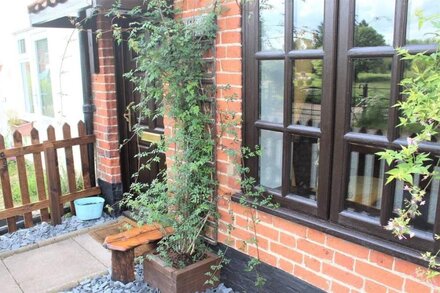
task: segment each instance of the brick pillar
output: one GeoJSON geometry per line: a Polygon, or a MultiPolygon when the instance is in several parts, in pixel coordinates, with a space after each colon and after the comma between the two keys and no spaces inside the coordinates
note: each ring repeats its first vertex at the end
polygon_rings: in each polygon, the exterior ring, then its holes
{"type": "MultiPolygon", "coordinates": [[[[235,0],[226,0],[222,2],[223,11],[218,17],[218,29],[216,41],[216,81],[218,89],[216,99],[217,110],[223,112],[234,112],[238,123],[235,130],[236,136],[226,133],[221,134],[221,125],[224,121],[225,117],[217,119],[217,131],[221,136],[217,146],[217,175],[219,186],[218,193],[220,197],[228,197],[232,194],[240,191],[240,186],[238,182],[239,176],[236,172],[234,158],[227,154],[222,147],[222,145],[234,150],[239,154],[242,142],[241,124],[239,120],[242,115],[242,62],[241,23],[241,13],[240,8],[235,0]]],[[[219,209],[226,208],[223,201],[219,201],[219,209]]]]}
{"type": "Polygon", "coordinates": [[[96,149],[97,153],[96,160],[98,184],[100,186],[108,204],[112,205],[122,198],[121,168],[120,165],[119,140],[117,112],[116,78],[115,75],[115,58],[113,46],[113,40],[110,23],[110,19],[100,13],[97,19],[97,29],[101,29],[104,32],[97,42],[99,63],[99,73],[92,75],[92,88],[96,110],[94,117],[94,127],[96,138],[96,149]]]}

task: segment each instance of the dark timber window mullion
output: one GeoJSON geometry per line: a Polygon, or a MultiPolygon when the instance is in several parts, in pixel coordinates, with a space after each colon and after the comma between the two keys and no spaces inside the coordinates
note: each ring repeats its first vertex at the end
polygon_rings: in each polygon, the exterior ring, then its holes
{"type": "Polygon", "coordinates": [[[347,183],[348,149],[348,145],[343,138],[349,128],[350,118],[350,101],[348,88],[350,88],[349,83],[349,75],[351,72],[351,63],[347,55],[347,50],[352,47],[353,41],[354,5],[354,1],[346,0],[341,0],[339,4],[339,26],[337,65],[338,71],[336,83],[336,105],[338,105],[335,111],[335,124],[334,137],[335,135],[333,157],[337,164],[333,164],[332,173],[334,178],[341,178],[338,180],[333,180],[331,190],[332,196],[330,218],[333,221],[338,222],[339,214],[344,208],[345,192],[345,186],[347,183]]]}
{"type": "MultiPolygon", "coordinates": [[[[252,11],[255,13],[249,13],[249,17],[242,18],[244,30],[243,36],[245,40],[244,53],[248,57],[245,64],[245,84],[255,84],[255,81],[258,80],[258,62],[254,57],[258,49],[259,23],[259,17],[258,4],[257,0],[252,2],[247,2],[244,7],[245,11],[252,11]]],[[[244,87],[244,96],[247,97],[243,102],[245,128],[244,134],[245,136],[245,144],[251,148],[258,144],[258,132],[254,124],[258,116],[258,86],[254,86],[244,87]]],[[[254,157],[245,162],[250,169],[250,176],[258,179],[258,159],[254,157]]]]}
{"type": "Polygon", "coordinates": [[[323,49],[324,53],[323,60],[323,87],[321,107],[325,111],[321,111],[321,120],[325,123],[321,123],[320,136],[320,140],[319,163],[320,167],[319,174],[319,195],[317,200],[318,212],[318,217],[328,220],[331,194],[331,185],[333,176],[332,171],[332,160],[335,114],[336,71],[336,53],[337,33],[338,11],[338,0],[326,0],[324,8],[324,34],[323,49]]]}
{"type": "Polygon", "coordinates": [[[283,127],[284,125],[283,134],[283,151],[282,174],[282,186],[281,190],[282,196],[286,196],[289,191],[290,177],[291,147],[291,142],[290,135],[287,133],[286,128],[291,122],[291,117],[292,101],[293,97],[292,92],[292,65],[287,54],[287,52],[291,51],[293,47],[293,5],[292,1],[286,1],[285,8],[285,20],[284,41],[285,45],[284,68],[284,112],[283,127]]]}

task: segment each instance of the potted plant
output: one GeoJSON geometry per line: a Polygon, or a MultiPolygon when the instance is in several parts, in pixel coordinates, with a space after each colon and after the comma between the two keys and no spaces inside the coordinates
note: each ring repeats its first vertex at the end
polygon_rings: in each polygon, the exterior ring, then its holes
{"type": "Polygon", "coordinates": [[[17,117],[13,116],[8,119],[8,124],[10,128],[12,133],[16,131],[19,131],[22,135],[27,136],[29,136],[31,131],[33,128],[33,122],[31,122],[21,119],[17,117]]]}
{"type": "MultiPolygon", "coordinates": [[[[143,8],[136,8],[129,13],[137,21],[124,28],[114,25],[113,34],[120,40],[127,40],[129,46],[136,54],[137,69],[126,75],[142,96],[140,103],[134,106],[141,120],[145,118],[154,119],[159,116],[164,116],[173,121],[173,130],[171,134],[167,134],[161,142],[138,156],[146,159],[140,170],[149,169],[151,165],[161,159],[161,153],[166,152],[168,161],[173,161],[167,167],[166,171],[160,172],[157,178],[148,184],[137,181],[131,185],[130,190],[123,203],[134,211],[134,216],[141,224],[157,222],[164,227],[172,227],[174,233],[166,236],[158,243],[157,254],[148,256],[144,262],[145,281],[160,289],[161,292],[192,292],[201,291],[218,282],[220,258],[212,253],[203,238],[208,222],[217,218],[216,203],[214,192],[216,185],[214,174],[213,156],[215,143],[212,134],[207,130],[212,119],[211,114],[203,110],[211,94],[203,85],[205,63],[202,56],[213,47],[216,34],[216,5],[196,22],[185,22],[180,18],[174,18],[176,11],[164,0],[146,2],[143,8]],[[148,105],[151,100],[160,105],[154,113],[149,110],[148,105]]],[[[122,17],[117,7],[109,13],[117,18],[122,17]]],[[[134,125],[134,132],[139,134],[143,131],[141,125],[134,125]]]]}

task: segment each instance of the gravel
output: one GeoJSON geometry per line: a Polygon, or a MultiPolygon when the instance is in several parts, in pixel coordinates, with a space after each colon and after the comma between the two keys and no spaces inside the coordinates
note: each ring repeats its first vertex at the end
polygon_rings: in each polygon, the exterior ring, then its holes
{"type": "MultiPolygon", "coordinates": [[[[138,264],[135,269],[135,273],[136,277],[135,281],[130,283],[124,284],[120,282],[111,280],[110,272],[102,276],[92,279],[88,279],[83,281],[77,286],[73,288],[68,291],[64,291],[64,293],[87,293],[91,292],[116,293],[157,293],[161,292],[158,289],[150,287],[149,285],[143,282],[143,265],[138,264]]],[[[234,293],[232,289],[225,287],[222,283],[216,288],[207,290],[203,293],[234,293]]]]}
{"type": "MultiPolygon", "coordinates": [[[[68,217],[64,217],[61,225],[53,226],[48,223],[44,222],[30,228],[20,230],[0,236],[0,252],[17,249],[44,240],[81,229],[101,224],[113,219],[113,218],[104,213],[102,217],[96,220],[84,221],[79,220],[76,216],[68,217]]],[[[136,267],[136,281],[126,284],[116,281],[112,281],[110,273],[91,279],[84,280],[77,286],[65,292],[67,293],[92,292],[115,293],[127,293],[131,292],[142,293],[160,293],[159,289],[153,288],[143,282],[143,266],[138,264],[136,267]]],[[[209,289],[203,293],[235,293],[232,289],[226,287],[221,283],[217,288],[209,289]]]]}
{"type": "Polygon", "coordinates": [[[13,250],[45,240],[60,235],[96,225],[101,224],[113,219],[112,217],[104,213],[100,219],[85,221],[79,220],[76,216],[68,217],[64,216],[61,224],[54,226],[46,222],[43,222],[30,228],[17,230],[18,231],[0,236],[0,252],[13,250]]]}
{"type": "Polygon", "coordinates": [[[145,293],[159,293],[159,290],[155,289],[151,287],[147,284],[143,282],[143,270],[142,265],[137,264],[135,272],[136,276],[136,280],[130,283],[124,284],[118,281],[112,281],[111,278],[110,272],[102,276],[97,277],[93,279],[88,279],[83,281],[77,286],[64,293],[92,292],[115,293],[126,293],[130,292],[145,293]]]}

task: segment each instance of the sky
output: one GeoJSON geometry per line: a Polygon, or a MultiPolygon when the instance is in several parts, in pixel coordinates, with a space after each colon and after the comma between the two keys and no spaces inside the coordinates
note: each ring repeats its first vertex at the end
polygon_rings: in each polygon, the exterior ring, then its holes
{"type": "MultiPolygon", "coordinates": [[[[28,0],[16,0],[12,1],[2,1],[2,11],[7,11],[10,13],[2,13],[2,17],[0,17],[0,39],[2,43],[10,42],[14,40],[14,33],[27,28],[31,25],[30,24],[27,9],[28,0]]],[[[2,63],[2,59],[10,57],[11,52],[9,52],[9,46],[0,45],[0,64],[2,63]]]]}

